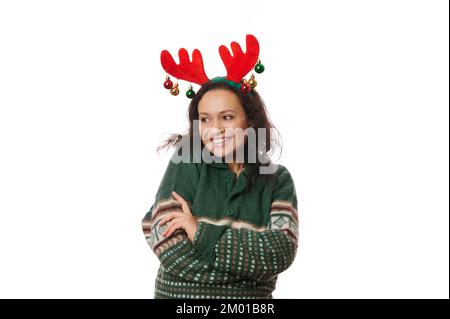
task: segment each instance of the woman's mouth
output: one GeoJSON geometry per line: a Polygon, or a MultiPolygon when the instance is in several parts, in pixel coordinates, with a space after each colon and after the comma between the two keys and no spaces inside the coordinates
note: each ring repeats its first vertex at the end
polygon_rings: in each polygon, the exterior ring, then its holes
{"type": "Polygon", "coordinates": [[[221,137],[211,137],[210,139],[212,142],[214,147],[219,148],[223,147],[227,141],[229,141],[232,137],[233,136],[227,137],[219,136],[221,137]]]}

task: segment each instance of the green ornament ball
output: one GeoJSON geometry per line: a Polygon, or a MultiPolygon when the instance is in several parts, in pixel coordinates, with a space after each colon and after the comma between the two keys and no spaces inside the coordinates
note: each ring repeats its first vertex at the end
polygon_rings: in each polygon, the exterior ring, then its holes
{"type": "Polygon", "coordinates": [[[195,91],[193,89],[189,89],[186,93],[186,96],[191,99],[195,96],[195,91]]]}
{"type": "Polygon", "coordinates": [[[259,74],[264,72],[265,68],[263,64],[259,63],[257,63],[254,68],[255,72],[259,74]]]}

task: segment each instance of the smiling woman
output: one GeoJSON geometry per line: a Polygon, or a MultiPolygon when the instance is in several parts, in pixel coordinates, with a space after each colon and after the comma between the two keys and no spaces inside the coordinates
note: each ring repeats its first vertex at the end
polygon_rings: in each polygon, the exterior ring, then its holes
{"type": "MultiPolygon", "coordinates": [[[[298,244],[298,226],[297,197],[293,179],[286,167],[272,164],[269,155],[276,145],[271,142],[278,140],[262,99],[254,88],[250,90],[239,80],[248,69],[234,73],[227,67],[228,72],[234,75],[230,78],[215,78],[201,83],[201,87],[193,97],[189,107],[189,132],[184,135],[175,134],[161,145],[157,150],[177,146],[167,167],[152,206],[143,219],[143,230],[148,243],[161,262],[155,284],[155,298],[271,298],[277,282],[277,276],[291,265],[296,255],[298,244]],[[265,134],[251,137],[247,132],[263,130],[265,134]],[[204,154],[209,154],[212,161],[206,160],[204,154]]],[[[189,60],[181,50],[180,57],[183,65],[187,65],[189,60]]],[[[168,70],[172,70],[173,62],[168,59],[168,70]]],[[[237,56],[243,52],[232,45],[237,56]]],[[[192,60],[200,64],[198,53],[192,60]]],[[[224,60],[230,59],[222,49],[224,60]]]]}
{"type": "MultiPolygon", "coordinates": [[[[167,168],[153,204],[143,221],[144,232],[149,244],[161,261],[156,282],[155,298],[272,298],[272,292],[275,288],[278,274],[288,268],[295,258],[298,242],[298,221],[296,192],[293,180],[288,170],[283,165],[277,165],[274,174],[261,174],[257,168],[266,164],[260,162],[250,163],[246,145],[253,139],[246,139],[242,131],[249,128],[272,128],[263,103],[256,91],[250,96],[243,94],[226,83],[210,82],[202,87],[190,104],[189,115],[190,130],[188,142],[193,142],[194,130],[198,131],[201,137],[201,151],[208,150],[215,161],[208,163],[201,158],[200,164],[194,161],[195,148],[190,148],[189,160],[177,161],[183,149],[179,135],[165,142],[165,146],[174,144],[179,147],[172,157],[167,168]],[[246,150],[243,163],[236,162],[228,163],[221,161],[227,154],[236,152],[240,146],[246,150]],[[229,138],[223,141],[222,136],[229,138]]],[[[270,146],[263,151],[270,151],[270,146]]]]}
{"type": "MultiPolygon", "coordinates": [[[[262,167],[268,167],[272,164],[269,155],[276,152],[277,148],[281,149],[281,138],[277,130],[270,120],[264,103],[258,92],[254,88],[250,94],[245,94],[227,81],[219,81],[215,78],[209,81],[202,86],[190,103],[188,113],[189,130],[185,135],[174,134],[160,144],[158,148],[158,152],[176,145],[184,139],[188,139],[191,146],[195,145],[194,140],[197,132],[201,138],[201,149],[206,148],[212,154],[227,162],[229,169],[238,175],[245,167],[249,176],[249,182],[245,190],[246,191],[253,187],[254,177],[262,167]],[[262,130],[265,134],[255,134],[254,138],[247,138],[249,129],[257,132],[262,130]],[[238,154],[243,154],[243,161],[241,158],[238,154]],[[227,160],[231,155],[231,161],[227,160]]],[[[263,179],[273,180],[273,176],[262,174],[263,179]]]]}
{"type": "MultiPolygon", "coordinates": [[[[236,95],[232,91],[224,89],[211,90],[204,94],[198,105],[200,120],[200,135],[205,146],[216,156],[222,157],[230,153],[243,146],[246,136],[245,131],[249,126],[248,120],[245,111],[236,95]]],[[[235,172],[243,167],[232,167],[235,172]]]]}

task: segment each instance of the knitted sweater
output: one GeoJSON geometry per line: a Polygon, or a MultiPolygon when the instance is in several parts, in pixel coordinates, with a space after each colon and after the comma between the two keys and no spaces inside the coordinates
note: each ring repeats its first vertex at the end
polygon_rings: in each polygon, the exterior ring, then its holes
{"type": "Polygon", "coordinates": [[[296,192],[293,180],[287,168],[281,165],[277,165],[275,185],[258,176],[254,185],[248,193],[243,193],[247,180],[247,167],[238,176],[229,169],[226,163],[206,163],[202,159],[201,163],[184,162],[176,163],[170,161],[161,182],[153,204],[141,223],[148,243],[161,262],[156,279],[155,298],[271,298],[276,285],[277,275],[287,269],[295,258],[298,245],[298,221],[296,192]],[[192,213],[198,219],[198,228],[193,241],[189,240],[184,230],[177,230],[168,238],[161,236],[168,225],[159,226],[160,220],[173,211],[182,211],[181,206],[171,195],[172,190],[176,192],[189,203],[192,213]]]}

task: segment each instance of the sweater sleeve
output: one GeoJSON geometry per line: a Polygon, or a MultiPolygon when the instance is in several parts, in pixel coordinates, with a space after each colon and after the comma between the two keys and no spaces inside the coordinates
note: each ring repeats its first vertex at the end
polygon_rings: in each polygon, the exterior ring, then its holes
{"type": "Polygon", "coordinates": [[[215,269],[209,264],[199,259],[191,241],[184,230],[177,230],[171,236],[166,238],[162,234],[168,225],[159,226],[160,221],[171,212],[177,211],[182,212],[181,204],[171,196],[171,191],[176,191],[191,204],[195,191],[196,173],[192,163],[187,164],[182,162],[176,163],[170,161],[158,190],[155,200],[150,209],[142,220],[142,226],[144,234],[149,245],[159,259],[165,270],[171,274],[179,277],[184,280],[189,281],[209,283],[225,283],[241,280],[240,276],[215,269]]]}
{"type": "Polygon", "coordinates": [[[294,262],[298,245],[298,224],[297,201],[295,186],[289,171],[283,166],[279,165],[277,172],[277,181],[273,193],[269,221],[267,226],[257,229],[225,227],[221,236],[212,247],[208,239],[212,233],[217,233],[218,229],[225,226],[201,221],[194,239],[194,245],[196,249],[202,252],[205,257],[209,254],[203,250],[213,247],[211,252],[213,256],[211,263],[215,269],[247,277],[259,281],[269,280],[285,270],[294,262]]]}

